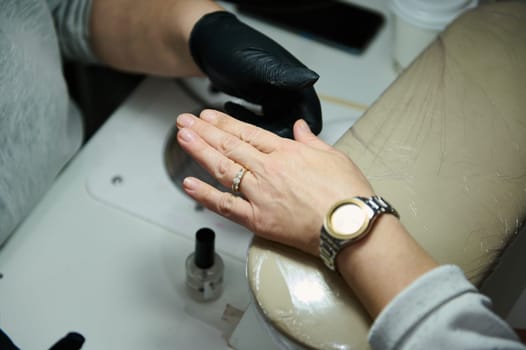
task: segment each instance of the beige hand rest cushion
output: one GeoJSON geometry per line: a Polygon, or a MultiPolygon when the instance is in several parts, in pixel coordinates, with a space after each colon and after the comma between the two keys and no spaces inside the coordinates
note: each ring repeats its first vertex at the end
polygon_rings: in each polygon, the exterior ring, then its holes
{"type": "MultiPolygon", "coordinates": [[[[399,210],[402,221],[420,244],[439,262],[458,264],[473,282],[479,284],[496,260],[501,249],[514,236],[526,215],[526,4],[502,2],[480,7],[466,14],[450,26],[385,92],[356,124],[335,145],[350,155],[371,181],[377,193],[383,196],[399,210]]],[[[355,298],[347,293],[347,287],[324,268],[319,260],[271,242],[255,239],[249,251],[248,276],[256,303],[270,325],[295,342],[308,347],[328,349],[367,349],[367,332],[371,321],[355,298]]]]}

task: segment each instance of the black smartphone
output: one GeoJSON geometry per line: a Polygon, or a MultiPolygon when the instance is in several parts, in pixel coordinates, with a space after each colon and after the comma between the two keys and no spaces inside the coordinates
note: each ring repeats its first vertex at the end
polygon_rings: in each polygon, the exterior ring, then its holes
{"type": "Polygon", "coordinates": [[[381,12],[346,2],[335,0],[239,0],[235,1],[238,10],[241,14],[260,19],[307,37],[355,54],[363,53],[384,24],[385,18],[381,12]]]}

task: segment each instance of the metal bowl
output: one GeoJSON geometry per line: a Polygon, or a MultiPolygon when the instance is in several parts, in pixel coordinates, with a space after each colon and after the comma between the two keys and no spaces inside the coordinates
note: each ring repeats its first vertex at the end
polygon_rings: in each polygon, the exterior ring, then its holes
{"type": "MultiPolygon", "coordinates": [[[[164,150],[164,162],[168,175],[177,188],[183,191],[182,186],[183,179],[189,176],[195,177],[209,184],[222,191],[230,191],[222,185],[199,164],[184,151],[177,142],[177,133],[178,129],[175,125],[168,135],[164,150]]],[[[193,114],[198,114],[199,112],[193,114]]]]}

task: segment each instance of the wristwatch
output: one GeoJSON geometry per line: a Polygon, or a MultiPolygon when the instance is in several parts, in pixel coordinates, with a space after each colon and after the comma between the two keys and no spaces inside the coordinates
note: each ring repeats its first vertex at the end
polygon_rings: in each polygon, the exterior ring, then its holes
{"type": "Polygon", "coordinates": [[[359,240],[368,234],[378,216],[385,213],[394,215],[399,218],[398,212],[385,200],[379,196],[373,196],[368,198],[362,197],[355,197],[340,201],[333,205],[325,217],[320,236],[320,257],[329,269],[336,271],[335,261],[338,254],[343,248],[359,240]]]}

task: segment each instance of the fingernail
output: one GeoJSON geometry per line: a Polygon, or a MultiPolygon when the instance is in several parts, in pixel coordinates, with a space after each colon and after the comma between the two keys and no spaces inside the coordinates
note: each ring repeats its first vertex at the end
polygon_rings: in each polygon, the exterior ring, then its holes
{"type": "Polygon", "coordinates": [[[308,125],[305,121],[306,120],[301,119],[298,121],[298,125],[300,129],[306,131],[310,130],[309,126],[308,125]]]}
{"type": "Polygon", "coordinates": [[[185,190],[190,191],[195,191],[199,185],[195,178],[187,177],[183,180],[183,186],[185,190]]]}
{"type": "Polygon", "coordinates": [[[217,112],[213,110],[205,110],[200,114],[200,118],[208,122],[214,122],[216,119],[217,121],[217,112]]]}
{"type": "Polygon", "coordinates": [[[192,116],[185,114],[181,114],[177,119],[177,125],[180,127],[190,127],[194,124],[194,120],[192,116]]]}
{"type": "Polygon", "coordinates": [[[193,132],[188,129],[181,129],[179,132],[179,134],[182,140],[187,141],[185,142],[190,142],[194,140],[194,136],[193,132]]]}

